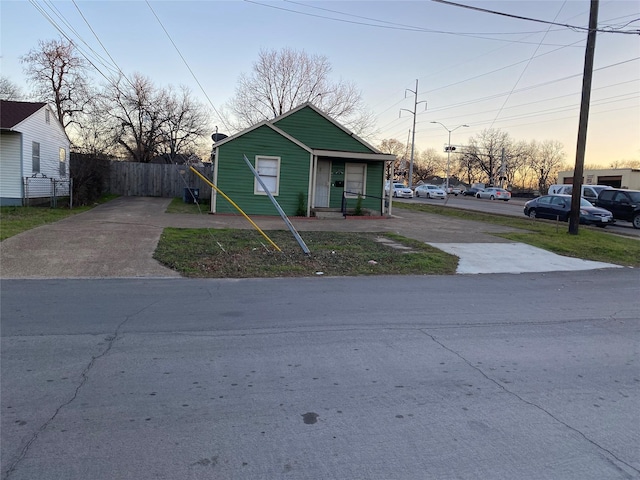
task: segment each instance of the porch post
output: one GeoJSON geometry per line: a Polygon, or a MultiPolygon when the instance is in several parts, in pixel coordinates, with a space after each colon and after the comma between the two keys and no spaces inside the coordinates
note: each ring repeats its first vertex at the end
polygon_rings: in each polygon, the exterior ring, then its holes
{"type": "Polygon", "coordinates": [[[315,207],[315,190],[317,170],[317,156],[313,154],[310,154],[310,170],[309,175],[310,181],[308,189],[308,194],[307,209],[306,216],[310,218],[311,210],[312,206],[315,207]]]}

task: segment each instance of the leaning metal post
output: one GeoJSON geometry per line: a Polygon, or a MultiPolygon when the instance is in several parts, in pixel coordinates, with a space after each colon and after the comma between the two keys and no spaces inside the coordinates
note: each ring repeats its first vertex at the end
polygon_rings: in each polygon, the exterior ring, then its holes
{"type": "Polygon", "coordinates": [[[215,185],[205,177],[192,166],[190,166],[190,170],[194,172],[197,175],[211,187],[219,193],[232,205],[242,214],[261,235],[278,251],[282,251],[251,219],[246,215],[244,211],[223,192],[215,185]]]}
{"type": "Polygon", "coordinates": [[[311,254],[309,249],[276,200],[275,199],[270,191],[266,186],[261,178],[258,173],[247,158],[246,155],[243,155],[244,160],[251,171],[278,211],[281,217],[295,238],[305,254],[307,255],[311,254]]]}

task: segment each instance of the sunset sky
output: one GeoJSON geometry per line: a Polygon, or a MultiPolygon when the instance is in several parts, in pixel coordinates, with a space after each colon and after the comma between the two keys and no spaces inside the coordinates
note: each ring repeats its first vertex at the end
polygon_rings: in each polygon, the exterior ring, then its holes
{"type": "MultiPolygon", "coordinates": [[[[457,129],[452,135],[452,144],[461,144],[488,127],[507,132],[515,140],[557,140],[563,144],[567,162],[574,164],[590,3],[586,0],[562,1],[460,1],[455,5],[431,1],[331,1],[311,2],[258,0],[254,1],[1,1],[1,74],[28,91],[19,57],[37,46],[39,40],[57,39],[64,31],[88,56],[105,60],[99,67],[105,74],[120,70],[128,74],[140,72],[161,86],[186,84],[205,103],[218,109],[232,98],[240,74],[250,72],[260,50],[288,47],[326,56],[333,66],[332,79],[353,82],[361,91],[365,106],[375,114],[378,133],[370,142],[393,138],[406,143],[413,117],[402,109],[413,110],[415,83],[418,79],[418,102],[417,112],[416,149],[436,148],[441,152],[449,134],[444,127],[429,122],[438,121],[450,129],[466,123],[471,127],[457,129]],[[465,8],[461,4],[507,14],[502,15],[465,8]]],[[[597,39],[585,164],[606,166],[614,161],[640,160],[640,4],[636,0],[601,1],[597,39]]],[[[105,80],[100,73],[95,73],[96,84],[105,80]]],[[[221,119],[215,119],[221,131],[225,129],[221,119]]]]}

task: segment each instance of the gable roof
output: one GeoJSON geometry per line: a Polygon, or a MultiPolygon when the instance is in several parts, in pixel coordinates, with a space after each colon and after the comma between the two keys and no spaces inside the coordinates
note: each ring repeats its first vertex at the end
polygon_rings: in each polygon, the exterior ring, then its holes
{"type": "Polygon", "coordinates": [[[334,120],[311,103],[305,103],[271,120],[265,120],[236,134],[214,143],[213,147],[216,148],[261,127],[266,126],[314,155],[389,161],[396,159],[395,155],[385,154],[363,140],[334,120]],[[312,119],[319,119],[327,125],[339,132],[342,139],[341,146],[329,145],[326,140],[313,133],[313,129],[305,128],[306,121],[310,118],[310,112],[312,119]],[[302,116],[302,121],[293,119],[302,116]]]}
{"type": "Polygon", "coordinates": [[[0,129],[11,129],[35,113],[48,104],[41,102],[24,102],[0,100],[0,129]]]}
{"type": "MultiPolygon", "coordinates": [[[[305,119],[319,118],[325,121],[325,125],[330,125],[340,132],[344,137],[349,139],[350,143],[355,146],[354,150],[363,153],[381,153],[380,151],[356,135],[310,102],[306,102],[279,116],[272,120],[273,124],[286,131],[305,143],[312,148],[318,150],[334,150],[334,148],[328,148],[327,142],[322,142],[322,136],[309,135],[310,132],[304,132],[299,129],[300,122],[294,120],[295,116],[305,119]]],[[[350,152],[354,147],[349,147],[350,152]]]]}
{"type": "Polygon", "coordinates": [[[258,129],[264,126],[269,128],[285,138],[311,153],[311,149],[299,141],[280,129],[276,127],[269,121],[265,120],[254,125],[233,135],[227,137],[219,141],[214,143],[213,147],[216,148],[224,144],[234,140],[250,132],[258,129]]]}

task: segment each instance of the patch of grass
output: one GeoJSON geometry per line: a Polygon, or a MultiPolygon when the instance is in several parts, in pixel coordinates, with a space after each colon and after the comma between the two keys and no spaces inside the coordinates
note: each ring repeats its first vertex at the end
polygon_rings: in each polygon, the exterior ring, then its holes
{"type": "Polygon", "coordinates": [[[209,213],[209,206],[208,201],[201,200],[199,204],[195,203],[185,203],[182,198],[178,197],[174,197],[166,210],[166,213],[181,214],[194,214],[209,213]]]}
{"type": "Polygon", "coordinates": [[[494,235],[535,246],[562,255],[570,257],[636,267],[640,266],[640,239],[609,234],[594,227],[580,225],[578,235],[572,235],[568,233],[568,223],[557,223],[550,221],[490,214],[447,207],[403,203],[395,205],[398,207],[464,219],[506,226],[525,230],[529,233],[507,233],[494,235]]]}
{"type": "Polygon", "coordinates": [[[640,267],[640,241],[587,229],[581,227],[577,236],[571,235],[564,230],[557,232],[554,227],[551,231],[532,233],[519,233],[497,234],[501,237],[528,244],[565,256],[626,266],[640,267]]]}
{"type": "Polygon", "coordinates": [[[214,230],[166,228],[163,232],[154,256],[160,262],[186,276],[193,277],[227,278],[278,277],[296,277],[321,275],[336,276],[427,274],[454,274],[457,267],[457,258],[420,242],[396,235],[375,233],[304,232],[304,240],[312,254],[306,256],[291,234],[283,230],[265,232],[279,247],[283,252],[275,251],[258,232],[251,230],[219,229],[214,230]],[[377,241],[381,236],[411,248],[414,253],[406,253],[377,241]]]}
{"type": "Polygon", "coordinates": [[[0,241],[36,227],[61,220],[69,216],[84,212],[101,203],[104,203],[117,197],[117,195],[107,195],[91,206],[81,206],[71,209],[64,207],[51,208],[47,206],[37,207],[24,207],[20,206],[0,207],[0,241]]]}

